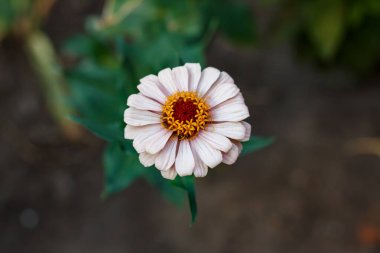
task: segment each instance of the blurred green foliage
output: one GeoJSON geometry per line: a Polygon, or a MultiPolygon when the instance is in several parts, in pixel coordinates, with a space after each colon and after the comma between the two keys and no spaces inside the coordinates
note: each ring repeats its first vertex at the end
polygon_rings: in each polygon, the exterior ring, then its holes
{"type": "Polygon", "coordinates": [[[55,0],[0,0],[0,41],[6,36],[11,33],[20,36],[24,36],[34,30],[38,28],[40,24],[43,19],[48,13],[55,0]]]}
{"type": "Polygon", "coordinates": [[[13,37],[19,40],[22,46],[19,50],[23,49],[30,62],[32,67],[39,78],[42,89],[41,90],[45,97],[47,106],[52,116],[63,132],[69,139],[75,139],[80,136],[79,127],[66,118],[72,113],[72,108],[65,102],[66,93],[63,74],[61,67],[57,59],[57,55],[49,37],[41,30],[42,21],[49,12],[55,0],[0,0],[0,42],[6,37],[13,37]]]}
{"type": "Polygon", "coordinates": [[[31,7],[31,3],[30,1],[20,0],[6,1],[8,0],[1,0],[0,3],[0,40],[9,32],[14,24],[23,16],[29,11],[31,7]]]}
{"type": "Polygon", "coordinates": [[[380,0],[317,0],[313,1],[303,0],[279,0],[274,2],[277,7],[277,24],[283,31],[287,31],[295,40],[296,45],[300,53],[315,59],[320,63],[326,66],[340,66],[348,69],[354,71],[359,74],[365,74],[370,73],[379,62],[380,56],[380,0]]]}
{"type": "MultiPolygon", "coordinates": [[[[85,126],[96,135],[109,142],[104,154],[105,184],[104,197],[120,191],[127,187],[136,179],[143,178],[161,190],[163,194],[176,203],[182,203],[184,195],[182,189],[187,193],[193,222],[195,221],[197,210],[193,177],[178,177],[173,181],[164,179],[158,170],[144,167],[140,164],[137,154],[129,140],[125,140],[123,132],[125,125],[123,121],[123,112],[126,108],[126,101],[129,95],[136,93],[139,79],[167,67],[174,67],[187,62],[198,62],[205,66],[204,51],[215,32],[219,31],[232,42],[240,44],[253,44],[255,40],[255,26],[250,10],[246,5],[231,0],[196,0],[180,1],[158,0],[108,0],[100,17],[90,17],[86,23],[86,33],[72,38],[66,44],[63,50],[67,58],[75,62],[65,73],[70,86],[72,102],[80,115],[72,119],[85,126]]],[[[267,146],[267,140],[259,139],[256,148],[267,146]]]]}

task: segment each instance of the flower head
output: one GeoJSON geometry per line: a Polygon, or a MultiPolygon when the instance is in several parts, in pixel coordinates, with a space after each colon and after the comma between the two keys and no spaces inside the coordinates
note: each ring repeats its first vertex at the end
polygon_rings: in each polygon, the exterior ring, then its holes
{"type": "Polygon", "coordinates": [[[211,67],[206,68],[202,72],[199,64],[188,63],[183,66],[161,70],[157,76],[149,75],[141,79],[137,87],[140,93],[131,95],[127,102],[128,108],[124,111],[125,131],[125,139],[133,139],[133,146],[139,154],[140,162],[146,167],[154,165],[160,170],[163,177],[173,180],[177,175],[184,176],[193,174],[197,177],[204,177],[207,173],[209,167],[213,168],[222,162],[229,165],[236,161],[242,148],[241,142],[250,139],[251,126],[243,120],[249,117],[248,109],[244,102],[243,96],[231,77],[226,73],[211,67]]]}

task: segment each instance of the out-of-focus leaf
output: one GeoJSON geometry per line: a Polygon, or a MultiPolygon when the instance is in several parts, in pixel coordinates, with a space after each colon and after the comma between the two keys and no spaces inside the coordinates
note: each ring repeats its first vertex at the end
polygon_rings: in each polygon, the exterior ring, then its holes
{"type": "Polygon", "coordinates": [[[9,33],[22,16],[25,16],[30,12],[32,1],[28,0],[1,0],[0,3],[0,40],[9,33]]]}
{"type": "Polygon", "coordinates": [[[242,155],[243,155],[251,153],[269,146],[273,144],[274,142],[274,138],[272,137],[264,137],[252,136],[249,141],[241,143],[243,144],[242,155]]]}
{"type": "Polygon", "coordinates": [[[203,45],[199,44],[189,47],[187,47],[180,51],[179,56],[182,60],[185,63],[190,62],[194,62],[199,63],[202,65],[206,64],[205,63],[205,60],[203,54],[203,49],[204,51],[203,45]]]}
{"type": "Polygon", "coordinates": [[[122,70],[118,69],[109,69],[90,63],[84,63],[67,72],[67,77],[70,87],[72,102],[78,110],[81,117],[83,118],[90,119],[94,122],[105,123],[112,123],[122,121],[123,113],[126,107],[126,100],[129,94],[135,91],[126,91],[126,78],[122,70]]]}
{"type": "Polygon", "coordinates": [[[125,74],[119,66],[121,62],[113,63],[114,66],[108,66],[105,64],[101,65],[93,61],[84,61],[73,69],[67,71],[67,75],[69,79],[75,81],[80,82],[80,85],[94,87],[100,91],[113,96],[117,95],[119,96],[123,96],[127,95],[127,91],[124,90],[124,86],[123,82],[126,80],[125,74]]]}
{"type": "Polygon", "coordinates": [[[151,43],[147,44],[146,49],[140,54],[141,60],[143,65],[149,65],[158,70],[164,68],[168,66],[173,67],[178,65],[178,61],[179,57],[178,52],[178,46],[174,43],[176,43],[176,38],[169,34],[163,34],[151,43]]]}
{"type": "Polygon", "coordinates": [[[111,194],[119,192],[126,188],[137,179],[141,177],[145,178],[150,183],[156,187],[167,199],[178,205],[182,205],[184,199],[184,195],[182,191],[176,187],[172,185],[171,181],[164,179],[156,168],[146,168],[142,166],[138,158],[138,155],[135,151],[130,141],[126,141],[122,142],[113,142],[109,143],[105,151],[103,160],[105,171],[105,189],[102,195],[104,198],[111,194]]]}
{"type": "Polygon", "coordinates": [[[84,35],[78,35],[74,37],[73,37],[66,41],[63,47],[63,53],[67,54],[71,54],[77,56],[90,56],[95,53],[97,45],[96,41],[92,37],[84,35]]]}
{"type": "Polygon", "coordinates": [[[119,192],[129,186],[139,177],[145,173],[148,168],[144,168],[140,163],[136,151],[135,153],[132,146],[130,143],[123,145],[119,142],[111,142],[107,147],[104,153],[103,161],[105,172],[105,188],[102,194],[103,197],[106,197],[113,193],[119,192]]]}
{"type": "Polygon", "coordinates": [[[186,191],[187,193],[188,200],[191,213],[191,224],[194,224],[196,220],[197,216],[197,205],[196,196],[195,185],[195,181],[193,176],[187,176],[183,177],[177,176],[173,182],[174,185],[186,191]]]}
{"type": "Polygon", "coordinates": [[[178,206],[182,205],[184,201],[184,196],[183,191],[172,185],[171,181],[163,178],[160,172],[155,168],[147,168],[146,173],[144,173],[143,177],[150,183],[154,186],[158,188],[162,195],[166,197],[168,200],[172,202],[178,206]]]}
{"type": "Polygon", "coordinates": [[[380,42],[380,34],[379,29],[380,19],[380,15],[376,18],[365,18],[360,26],[349,30],[347,32],[349,39],[345,40],[340,52],[339,57],[339,63],[344,64],[359,74],[363,74],[365,75],[369,72],[376,70],[376,66],[380,61],[380,52],[379,48],[380,42]]]}
{"type": "Polygon", "coordinates": [[[316,9],[313,13],[314,14],[310,19],[310,33],[312,40],[318,51],[321,58],[325,60],[329,60],[335,56],[338,46],[341,41],[344,30],[344,15],[343,6],[342,1],[336,0],[328,2],[328,4],[316,9]]]}
{"type": "Polygon", "coordinates": [[[107,141],[119,141],[124,139],[123,130],[123,126],[121,122],[104,123],[100,123],[94,122],[90,120],[73,116],[72,115],[71,119],[75,122],[82,125],[92,132],[95,135],[107,141]]]}
{"type": "Polygon", "coordinates": [[[235,42],[239,43],[248,44],[252,44],[255,40],[255,26],[252,13],[249,7],[241,4],[241,5],[234,4],[230,3],[232,4],[227,4],[223,10],[222,15],[220,19],[220,28],[223,33],[230,39],[235,42]]]}
{"type": "Polygon", "coordinates": [[[90,119],[95,122],[104,123],[121,122],[123,115],[123,111],[126,107],[125,103],[123,103],[117,98],[103,92],[93,87],[89,86],[81,86],[79,82],[71,81],[71,91],[73,103],[77,109],[81,117],[90,119]]]}

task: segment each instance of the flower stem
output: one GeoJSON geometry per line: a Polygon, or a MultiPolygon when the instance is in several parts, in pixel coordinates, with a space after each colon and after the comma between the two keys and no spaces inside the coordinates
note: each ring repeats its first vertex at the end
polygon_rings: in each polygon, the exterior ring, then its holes
{"type": "Polygon", "coordinates": [[[35,71],[38,75],[41,81],[42,88],[46,101],[49,110],[55,120],[61,128],[63,132],[69,139],[74,140],[78,139],[80,137],[81,133],[79,126],[68,119],[68,116],[73,114],[73,109],[67,104],[66,97],[67,92],[64,85],[64,79],[62,71],[58,62],[55,50],[49,38],[44,33],[37,29],[32,31],[25,36],[25,46],[27,55],[35,71]]]}

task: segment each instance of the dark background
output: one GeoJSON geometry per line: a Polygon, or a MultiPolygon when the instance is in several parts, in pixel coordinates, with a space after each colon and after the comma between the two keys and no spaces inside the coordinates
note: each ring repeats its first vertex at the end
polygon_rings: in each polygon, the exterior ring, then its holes
{"type": "MultiPolygon", "coordinates": [[[[380,157],[361,150],[369,147],[368,141],[358,145],[358,138],[380,136],[380,76],[378,72],[358,85],[353,85],[349,75],[336,71],[325,72],[296,57],[296,52],[286,43],[256,50],[238,50],[217,36],[209,48],[207,54],[208,64],[229,72],[243,92],[252,115],[249,120],[256,135],[275,136],[276,142],[271,147],[240,159],[232,166],[220,166],[209,173],[207,177],[197,181],[199,213],[197,223],[190,229],[187,208],[179,208],[166,201],[154,188],[140,180],[126,190],[104,201],[99,197],[103,187],[103,176],[101,159],[104,143],[87,132],[80,141],[73,142],[66,139],[52,120],[40,91],[39,82],[17,40],[10,38],[0,43],[0,252],[63,253],[105,252],[109,253],[128,252],[308,252],[343,252],[380,252],[380,157]],[[337,82],[348,84],[338,87],[330,84],[337,82]]],[[[58,49],[68,37],[83,31],[83,23],[88,14],[100,13],[102,1],[87,1],[65,0],[55,5],[44,27],[58,49]]],[[[259,16],[259,24],[265,25],[265,15],[259,16]]],[[[380,147],[371,148],[380,154],[380,147]]]]}

